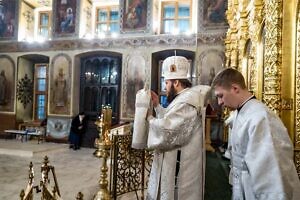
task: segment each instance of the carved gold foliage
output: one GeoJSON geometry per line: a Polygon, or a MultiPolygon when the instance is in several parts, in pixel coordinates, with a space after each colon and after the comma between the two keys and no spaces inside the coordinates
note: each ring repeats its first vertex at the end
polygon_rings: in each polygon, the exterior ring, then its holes
{"type": "Polygon", "coordinates": [[[280,108],[281,104],[280,98],[278,98],[278,95],[267,94],[269,95],[265,95],[264,102],[267,105],[273,105],[268,107],[275,112],[275,113],[279,115],[280,114],[279,111],[281,109],[277,109],[275,108],[280,108]]]}
{"type": "Polygon", "coordinates": [[[238,61],[237,62],[238,56],[238,49],[237,36],[238,30],[237,26],[238,22],[237,16],[238,6],[233,0],[228,0],[228,8],[226,12],[226,17],[230,28],[229,28],[226,36],[225,45],[226,50],[225,53],[226,57],[226,61],[225,66],[228,67],[237,67],[238,61]]]}
{"type": "Polygon", "coordinates": [[[300,148],[300,12],[298,9],[297,27],[297,48],[296,67],[296,83],[295,90],[296,88],[295,95],[296,93],[295,106],[296,121],[296,125],[295,146],[296,148],[300,148]]]}
{"type": "Polygon", "coordinates": [[[299,179],[300,177],[300,151],[295,151],[295,164],[298,175],[299,179]]]}
{"type": "Polygon", "coordinates": [[[265,9],[266,14],[265,17],[266,30],[265,47],[266,51],[265,52],[265,60],[264,67],[265,65],[264,74],[265,78],[264,79],[264,94],[263,99],[267,106],[273,110],[280,115],[281,105],[281,92],[280,94],[281,88],[280,84],[281,82],[281,67],[282,59],[281,50],[282,46],[281,42],[282,34],[281,36],[282,30],[282,0],[265,0],[265,7],[269,9],[265,9]]]}
{"type": "MultiPolygon", "coordinates": [[[[296,147],[300,148],[300,74],[299,76],[300,68],[300,57],[298,53],[297,57],[297,61],[296,76],[296,103],[295,107],[296,111],[295,110],[296,116],[296,128],[295,143],[295,147],[296,147]]],[[[298,37],[298,43],[297,50],[299,53],[300,49],[299,42],[300,42],[298,37]]]]}
{"type": "Polygon", "coordinates": [[[240,16],[240,17],[237,28],[238,28],[238,47],[239,53],[238,60],[239,68],[241,69],[243,68],[242,64],[243,64],[242,60],[244,55],[244,50],[247,42],[249,38],[248,23],[247,17],[249,12],[246,9],[246,5],[242,5],[244,6],[241,6],[241,10],[239,14],[240,16]]]}
{"type": "Polygon", "coordinates": [[[230,53],[231,58],[229,59],[231,59],[230,66],[234,67],[238,67],[238,42],[237,33],[236,29],[232,32],[231,37],[231,55],[230,53]]]}
{"type": "Polygon", "coordinates": [[[293,108],[293,99],[291,98],[282,98],[282,110],[292,110],[293,108]]]}
{"type": "MultiPolygon", "coordinates": [[[[250,78],[249,82],[250,82],[249,84],[250,88],[249,86],[250,91],[253,91],[255,95],[257,91],[256,90],[258,81],[257,80],[257,74],[256,61],[254,58],[252,51],[251,50],[250,55],[248,59],[249,76],[250,78]]],[[[255,49],[254,45],[252,48],[253,49],[255,49]]]]}
{"type": "Polygon", "coordinates": [[[250,37],[253,42],[257,42],[258,41],[259,33],[260,28],[264,17],[263,6],[262,2],[256,4],[255,3],[251,4],[251,6],[248,18],[249,24],[249,31],[250,37]]]}
{"type": "Polygon", "coordinates": [[[270,95],[278,95],[280,91],[280,87],[281,88],[279,80],[280,80],[280,76],[279,72],[278,72],[273,68],[268,67],[270,68],[264,68],[264,76],[265,84],[264,88],[265,94],[270,95]]]}
{"type": "MultiPolygon", "coordinates": [[[[299,53],[300,49],[300,36],[298,36],[297,51],[298,52],[297,59],[296,77],[296,103],[295,107],[296,111],[295,110],[296,116],[296,129],[295,142],[295,146],[299,148],[300,148],[300,74],[299,76],[300,70],[300,57],[299,53]]],[[[299,35],[299,32],[298,33],[299,35]]]]}
{"type": "Polygon", "coordinates": [[[248,60],[247,66],[248,74],[250,78],[248,83],[250,87],[249,89],[255,92],[257,88],[257,83],[258,71],[256,67],[257,60],[256,59],[255,52],[257,51],[256,46],[260,32],[261,25],[265,17],[265,39],[264,72],[264,94],[263,99],[270,108],[280,115],[281,107],[281,67],[282,59],[281,50],[282,46],[281,42],[282,20],[282,0],[268,0],[264,1],[258,0],[254,0],[248,5],[249,1],[242,1],[238,4],[237,1],[229,2],[228,6],[227,17],[230,28],[227,35],[226,50],[226,66],[230,66],[242,70],[242,61],[244,54],[244,49],[246,45],[246,42],[249,38],[253,44],[250,50],[246,55],[248,60]],[[269,9],[262,9],[266,7],[269,9]]]}
{"type": "Polygon", "coordinates": [[[249,36],[251,40],[254,45],[252,45],[250,50],[250,54],[248,57],[248,71],[250,79],[249,82],[249,89],[254,92],[255,95],[259,96],[257,93],[257,87],[258,81],[257,79],[258,75],[257,62],[255,54],[257,51],[256,44],[258,43],[258,39],[260,35],[260,29],[263,19],[263,14],[262,9],[263,11],[263,6],[261,2],[256,4],[252,1],[248,18],[249,28],[249,36]]]}
{"type": "Polygon", "coordinates": [[[225,40],[225,67],[229,67],[230,65],[231,49],[230,36],[231,38],[230,34],[231,34],[228,30],[225,40]]]}

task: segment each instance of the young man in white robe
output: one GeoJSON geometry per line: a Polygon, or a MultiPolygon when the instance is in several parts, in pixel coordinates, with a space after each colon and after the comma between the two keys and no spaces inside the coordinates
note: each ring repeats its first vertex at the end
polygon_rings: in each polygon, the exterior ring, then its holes
{"type": "Polygon", "coordinates": [[[199,86],[191,87],[191,83],[187,79],[188,70],[190,65],[187,59],[181,56],[172,56],[164,60],[163,65],[163,73],[166,85],[166,93],[169,104],[167,108],[163,108],[159,104],[158,96],[153,92],[151,93],[153,105],[156,112],[156,117],[149,115],[147,119],[149,123],[148,148],[154,150],[154,156],[148,185],[147,200],[202,200],[204,192],[204,172],[205,152],[203,144],[203,117],[202,112],[204,109],[205,96],[210,88],[209,86],[199,86]]]}
{"type": "Polygon", "coordinates": [[[231,155],[233,179],[233,189],[232,200],[293,200],[300,199],[300,183],[293,160],[293,147],[286,128],[278,116],[265,105],[259,101],[248,91],[242,74],[236,70],[231,68],[228,68],[218,73],[212,83],[219,104],[237,110],[231,131],[231,155]]]}

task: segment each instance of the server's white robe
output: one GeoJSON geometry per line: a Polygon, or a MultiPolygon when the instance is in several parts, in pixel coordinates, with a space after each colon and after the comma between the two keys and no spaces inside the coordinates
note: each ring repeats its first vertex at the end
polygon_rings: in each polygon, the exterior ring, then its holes
{"type": "Polygon", "coordinates": [[[170,104],[166,109],[159,107],[156,108],[157,117],[149,120],[148,148],[154,149],[154,156],[148,186],[147,200],[172,200],[176,199],[181,200],[199,200],[203,199],[204,173],[205,152],[203,143],[204,139],[202,123],[203,125],[203,120],[201,116],[203,112],[205,95],[210,87],[204,86],[197,86],[182,91],[170,104]],[[175,184],[176,166],[178,150],[181,151],[179,166],[179,172],[177,178],[177,183],[178,189],[175,190],[175,184]]]}
{"type": "Polygon", "coordinates": [[[300,185],[299,181],[293,160],[293,146],[289,137],[287,130],[279,118],[262,103],[254,98],[245,103],[235,118],[231,132],[233,185],[233,200],[296,200],[300,200],[300,185]]]}

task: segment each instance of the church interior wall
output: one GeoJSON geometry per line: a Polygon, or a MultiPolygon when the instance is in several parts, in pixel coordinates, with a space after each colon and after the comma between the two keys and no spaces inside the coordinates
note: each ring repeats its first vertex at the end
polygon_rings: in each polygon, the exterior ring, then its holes
{"type": "MultiPolygon", "coordinates": [[[[128,81],[129,72],[132,72],[131,69],[138,68],[138,69],[143,68],[141,76],[144,82],[151,86],[151,76],[153,68],[152,58],[152,54],[157,52],[168,51],[166,50],[172,51],[175,55],[174,49],[180,50],[191,51],[195,53],[195,60],[194,64],[196,69],[196,73],[199,78],[196,83],[208,84],[206,80],[204,80],[208,74],[207,70],[209,67],[211,59],[219,61],[215,63],[211,65],[218,65],[218,70],[220,70],[223,65],[224,60],[224,56],[222,56],[223,49],[222,45],[200,45],[196,48],[196,42],[192,45],[174,45],[170,46],[162,45],[135,47],[129,45],[123,49],[119,48],[110,48],[109,51],[122,54],[122,78],[121,89],[120,112],[121,120],[126,121],[130,121],[133,119],[134,115],[133,111],[128,108],[128,102],[132,101],[132,94],[128,96],[126,88],[128,81]]],[[[97,49],[53,51],[46,51],[42,54],[49,56],[49,96],[52,100],[54,91],[53,85],[59,69],[69,60],[70,64],[63,72],[70,78],[69,87],[68,99],[70,106],[70,110],[64,113],[59,111],[54,113],[51,109],[51,102],[49,103],[48,116],[52,118],[48,120],[63,121],[66,119],[70,119],[79,112],[79,90],[80,86],[79,82],[80,70],[80,59],[81,55],[93,54],[96,53],[100,54],[108,51],[107,47],[106,48],[97,49]],[[56,64],[56,60],[60,57],[68,57],[68,59],[64,58],[56,64]]],[[[23,116],[22,106],[17,101],[17,116],[23,116]]],[[[20,59],[18,63],[18,70],[22,69],[25,65],[24,62],[29,60],[20,59]]],[[[30,115],[19,119],[25,121],[31,120],[30,115]]],[[[16,57],[22,57],[23,53],[11,53],[16,57]]],[[[18,76],[22,77],[25,73],[18,72],[18,76]]],[[[28,66],[31,66],[31,71],[32,69],[33,63],[29,63],[28,66]]],[[[26,111],[26,113],[32,113],[32,109],[31,111],[26,111]]],[[[39,53],[37,52],[33,52],[32,54],[39,53]]]]}
{"type": "Polygon", "coordinates": [[[80,16],[79,18],[81,19],[79,23],[79,27],[81,27],[79,31],[79,37],[85,37],[86,34],[92,32],[92,22],[91,17],[96,15],[92,15],[92,6],[91,2],[87,0],[80,1],[81,5],[80,6],[80,16]]]}
{"type": "Polygon", "coordinates": [[[23,37],[24,40],[26,37],[31,38],[35,37],[34,36],[34,7],[24,1],[21,1],[19,9],[20,9],[19,16],[19,26],[18,30],[19,34],[19,38],[22,37],[23,37]]]}
{"type": "Polygon", "coordinates": [[[6,112],[14,112],[15,108],[14,106],[15,94],[14,96],[15,90],[15,63],[13,59],[7,55],[1,55],[0,58],[0,72],[2,76],[1,75],[2,79],[4,76],[5,81],[1,79],[1,84],[0,107],[1,111],[6,112]]]}
{"type": "MultiPolygon", "coordinates": [[[[0,55],[8,55],[16,64],[15,68],[18,80],[27,74],[32,78],[33,65],[37,62],[33,62],[25,55],[42,55],[48,57],[48,104],[47,116],[48,120],[47,131],[54,138],[66,140],[72,117],[81,111],[80,103],[81,59],[90,55],[116,54],[121,56],[121,76],[119,107],[120,123],[132,121],[134,116],[133,103],[135,94],[130,93],[129,81],[142,82],[152,88],[158,88],[157,82],[153,81],[153,76],[157,80],[159,70],[158,61],[175,54],[175,50],[180,53],[185,52],[193,62],[194,78],[194,84],[208,84],[209,72],[213,65],[218,65],[216,72],[224,66],[224,46],[223,41],[226,29],[225,23],[215,23],[211,21],[204,24],[204,3],[192,0],[192,23],[191,34],[186,35],[160,34],[161,28],[159,21],[161,17],[161,2],[168,1],[150,0],[147,5],[151,5],[147,11],[148,18],[145,30],[141,31],[128,30],[121,26],[120,34],[116,39],[112,36],[105,38],[89,38],[88,33],[95,29],[95,25],[96,9],[93,4],[102,5],[118,5],[123,6],[124,2],[120,4],[118,0],[110,1],[96,1],[86,0],[77,2],[76,29],[72,34],[55,33],[58,24],[52,24],[51,40],[41,43],[36,41],[30,43],[29,39],[36,36],[37,32],[32,31],[37,27],[38,20],[36,11],[30,0],[20,1],[20,8],[18,31],[19,35],[18,40],[0,40],[0,55]],[[54,102],[55,80],[61,69],[66,79],[66,101],[57,107],[54,102]]],[[[19,121],[31,121],[33,110],[28,108],[24,109],[19,101],[15,100],[13,104],[16,110],[9,110],[10,114],[15,114],[19,121]]],[[[56,20],[57,11],[53,11],[51,18],[56,20]]],[[[39,10],[48,11],[49,7],[40,7],[39,10]]],[[[121,17],[124,11],[120,7],[121,17]]],[[[0,113],[5,112],[0,106],[0,113]]],[[[53,10],[57,4],[53,3],[53,10]]],[[[14,96],[18,95],[16,90],[14,96]]]]}
{"type": "Polygon", "coordinates": [[[31,85],[32,84],[33,76],[33,67],[34,63],[31,61],[25,58],[21,57],[18,58],[17,77],[17,83],[19,83],[19,85],[23,85],[24,90],[24,94],[20,95],[20,99],[16,99],[16,120],[21,122],[26,121],[30,121],[32,120],[33,110],[33,104],[32,99],[27,99],[26,97],[30,94],[25,94],[27,93],[25,88],[26,86],[27,81],[25,80],[30,80],[31,85]]]}

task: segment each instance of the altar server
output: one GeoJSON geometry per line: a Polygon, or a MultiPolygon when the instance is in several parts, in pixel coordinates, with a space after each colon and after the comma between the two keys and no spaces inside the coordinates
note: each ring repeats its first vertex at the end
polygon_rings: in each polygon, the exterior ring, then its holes
{"type": "Polygon", "coordinates": [[[216,75],[212,85],[219,104],[227,107],[231,109],[236,109],[237,113],[233,122],[233,126],[231,132],[231,143],[233,183],[233,192],[232,199],[237,200],[293,200],[300,199],[300,183],[293,160],[293,147],[286,128],[278,116],[265,105],[256,99],[254,95],[247,90],[243,76],[239,71],[231,68],[227,68],[216,75]]]}
{"type": "Polygon", "coordinates": [[[152,102],[156,112],[156,117],[149,115],[147,119],[149,123],[149,132],[147,144],[149,149],[154,149],[154,156],[148,185],[147,200],[199,200],[203,199],[204,171],[205,152],[203,143],[204,139],[203,122],[204,116],[202,115],[204,108],[205,97],[210,87],[208,86],[197,86],[193,87],[187,77],[188,71],[190,64],[186,58],[181,56],[173,56],[165,59],[162,66],[164,79],[165,78],[167,99],[169,103],[168,107],[164,108],[159,105],[158,97],[152,90],[152,102]]]}

